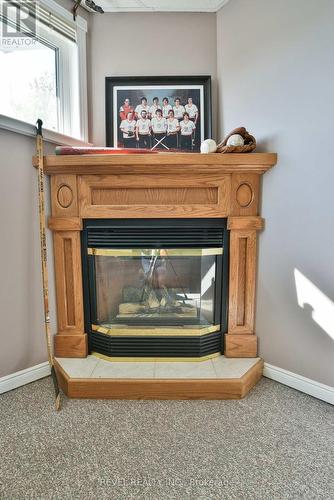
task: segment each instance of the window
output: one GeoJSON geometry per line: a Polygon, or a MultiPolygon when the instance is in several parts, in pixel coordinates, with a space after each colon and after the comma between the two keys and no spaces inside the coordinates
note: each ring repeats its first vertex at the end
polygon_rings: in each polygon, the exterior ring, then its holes
{"type": "Polygon", "coordinates": [[[86,23],[78,17],[75,24],[69,12],[55,4],[52,0],[8,2],[0,1],[0,111],[0,115],[34,125],[38,117],[43,120],[43,127],[51,131],[82,140],[87,140],[86,68],[85,38],[86,23]]]}
{"type": "Polygon", "coordinates": [[[33,124],[36,121],[36,117],[42,117],[45,127],[52,130],[59,131],[57,100],[57,95],[59,92],[57,88],[57,50],[42,43],[37,41],[33,48],[8,50],[0,52],[0,66],[1,70],[0,89],[0,108],[2,114],[33,124]]]}

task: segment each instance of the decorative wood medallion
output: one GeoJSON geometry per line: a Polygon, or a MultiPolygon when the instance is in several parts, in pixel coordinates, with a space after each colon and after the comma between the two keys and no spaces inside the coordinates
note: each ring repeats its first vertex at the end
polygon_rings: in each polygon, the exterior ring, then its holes
{"type": "Polygon", "coordinates": [[[232,175],[232,187],[231,208],[232,212],[231,215],[258,215],[259,180],[259,175],[251,173],[237,173],[232,175]]]}
{"type": "Polygon", "coordinates": [[[253,192],[252,188],[248,183],[244,182],[238,186],[236,193],[236,198],[238,203],[240,207],[244,208],[248,207],[251,203],[253,199],[253,192]]]}
{"type": "Polygon", "coordinates": [[[76,175],[59,175],[51,176],[51,202],[52,216],[57,217],[69,217],[78,216],[78,207],[77,184],[77,179],[76,175]]]}
{"type": "Polygon", "coordinates": [[[63,184],[58,188],[57,197],[57,201],[61,208],[67,208],[72,204],[73,200],[73,193],[71,188],[67,184],[63,184]]]}

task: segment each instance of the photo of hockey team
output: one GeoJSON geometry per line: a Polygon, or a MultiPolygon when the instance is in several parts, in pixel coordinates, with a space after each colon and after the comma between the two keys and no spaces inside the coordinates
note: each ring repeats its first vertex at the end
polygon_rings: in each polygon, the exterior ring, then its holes
{"type": "Polygon", "coordinates": [[[200,145],[204,138],[203,120],[204,116],[203,105],[203,89],[200,85],[170,87],[159,85],[155,86],[145,86],[137,87],[131,86],[113,87],[113,115],[114,127],[114,144],[121,148],[138,148],[152,150],[199,152],[200,145]]]}

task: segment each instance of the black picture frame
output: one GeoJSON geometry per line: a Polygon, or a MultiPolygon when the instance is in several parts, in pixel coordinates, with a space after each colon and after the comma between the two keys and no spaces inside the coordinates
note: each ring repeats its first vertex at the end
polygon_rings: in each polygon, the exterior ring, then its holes
{"type": "MultiPolygon", "coordinates": [[[[197,125],[193,135],[191,150],[193,152],[199,152],[202,140],[212,137],[212,118],[211,85],[211,76],[207,75],[195,75],[191,76],[139,76],[105,77],[105,84],[106,147],[127,147],[122,142],[122,136],[119,128],[121,121],[119,110],[121,102],[126,92],[136,96],[140,95],[144,96],[154,94],[161,95],[169,93],[173,97],[179,93],[184,96],[192,93],[200,100],[197,104],[199,111],[197,125]]],[[[177,148],[181,151],[186,151],[179,145],[179,139],[177,148]]],[[[134,101],[133,106],[135,108],[138,103],[134,101]]],[[[149,101],[153,97],[148,97],[149,101]]]]}

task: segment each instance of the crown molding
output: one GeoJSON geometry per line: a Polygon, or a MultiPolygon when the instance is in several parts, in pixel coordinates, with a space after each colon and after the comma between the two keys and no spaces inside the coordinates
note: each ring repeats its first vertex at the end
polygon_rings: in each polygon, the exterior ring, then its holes
{"type": "MultiPolygon", "coordinates": [[[[97,3],[104,9],[105,13],[136,12],[138,13],[143,12],[192,12],[215,13],[227,4],[231,0],[217,0],[212,2],[213,5],[210,7],[206,6],[200,7],[194,6],[193,2],[189,2],[189,7],[187,7],[185,2],[178,2],[179,7],[162,7],[150,6],[150,0],[145,0],[145,2],[138,1],[138,5],[129,7],[115,6],[114,2],[110,2],[110,0],[101,0],[97,3]]],[[[85,7],[83,2],[83,7],[93,13],[90,9],[85,7]]]]}

